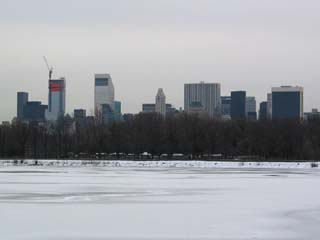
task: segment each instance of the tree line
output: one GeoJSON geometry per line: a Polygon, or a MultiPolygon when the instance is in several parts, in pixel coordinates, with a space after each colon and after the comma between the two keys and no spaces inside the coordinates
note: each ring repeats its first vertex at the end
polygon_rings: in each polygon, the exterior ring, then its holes
{"type": "Polygon", "coordinates": [[[17,122],[7,126],[0,125],[0,158],[68,158],[76,156],[82,156],[91,157],[102,154],[108,155],[113,153],[114,158],[128,154],[137,158],[146,152],[150,154],[151,158],[158,158],[164,154],[169,159],[176,153],[182,154],[188,159],[203,159],[207,156],[220,156],[224,159],[232,159],[242,156],[254,156],[259,159],[268,160],[320,160],[320,119],[312,119],[308,121],[295,120],[251,121],[242,120],[236,121],[225,121],[218,119],[203,118],[196,115],[190,115],[183,113],[165,118],[157,114],[141,114],[136,115],[130,120],[108,124],[98,121],[76,121],[69,116],[61,117],[55,124],[45,124],[17,122]]]}

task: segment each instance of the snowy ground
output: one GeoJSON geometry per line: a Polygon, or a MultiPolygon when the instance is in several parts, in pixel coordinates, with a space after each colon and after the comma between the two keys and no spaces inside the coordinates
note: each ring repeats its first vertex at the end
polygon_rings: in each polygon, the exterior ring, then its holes
{"type": "Polygon", "coordinates": [[[310,168],[320,169],[320,162],[308,162],[304,161],[288,162],[252,162],[230,161],[162,161],[133,161],[101,160],[0,160],[0,166],[13,166],[17,165],[21,166],[33,166],[36,164],[41,166],[72,167],[92,166],[101,167],[129,167],[133,168],[138,167],[150,167],[177,168],[228,168],[226,169],[234,168],[249,169],[247,168],[262,169],[312,169],[310,168]]]}
{"type": "Polygon", "coordinates": [[[166,239],[164,240],[203,239],[231,240],[236,239],[300,239],[320,239],[320,193],[318,189],[320,182],[320,171],[316,169],[232,169],[204,168],[132,167],[89,166],[85,167],[31,166],[2,166],[0,168],[0,239],[9,240],[92,240],[112,239],[121,240],[166,239]]]}

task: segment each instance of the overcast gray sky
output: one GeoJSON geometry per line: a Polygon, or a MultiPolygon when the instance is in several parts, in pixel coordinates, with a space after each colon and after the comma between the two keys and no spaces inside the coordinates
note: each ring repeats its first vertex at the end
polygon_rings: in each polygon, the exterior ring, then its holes
{"type": "Polygon", "coordinates": [[[67,80],[67,111],[71,112],[75,108],[85,108],[90,112],[93,108],[93,83],[94,73],[111,73],[116,91],[116,99],[122,101],[124,112],[140,112],[142,102],[153,102],[158,88],[163,87],[168,101],[178,107],[183,106],[183,83],[200,81],[221,83],[223,95],[229,95],[231,90],[246,90],[248,95],[256,96],[259,102],[266,99],[266,95],[272,86],[289,85],[302,85],[305,91],[305,110],[320,106],[320,67],[320,0],[314,0],[81,0],[0,0],[0,120],[11,120],[16,113],[16,91],[29,91],[32,100],[40,100],[47,104],[47,71],[42,56],[46,55],[54,70],[54,77],[64,76],[67,80]]]}

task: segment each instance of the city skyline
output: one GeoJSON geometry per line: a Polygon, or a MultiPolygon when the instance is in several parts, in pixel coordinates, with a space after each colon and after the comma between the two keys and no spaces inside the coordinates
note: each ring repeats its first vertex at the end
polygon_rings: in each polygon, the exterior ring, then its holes
{"type": "Polygon", "coordinates": [[[221,96],[229,95],[230,91],[246,90],[249,96],[255,96],[258,103],[266,100],[265,92],[270,91],[271,87],[284,85],[303,86],[305,90],[305,111],[320,107],[320,97],[317,93],[320,75],[318,70],[320,30],[319,2],[311,0],[307,4],[297,0],[271,1],[230,0],[221,2],[202,0],[204,1],[179,0],[147,1],[137,0],[134,4],[129,0],[115,1],[63,1],[59,0],[49,4],[39,1],[0,0],[2,4],[0,11],[2,38],[0,63],[2,67],[0,75],[2,97],[8,101],[0,103],[0,121],[11,120],[15,114],[16,92],[23,91],[32,93],[31,100],[38,100],[47,103],[47,70],[43,63],[42,55],[46,55],[50,64],[54,69],[54,79],[62,76],[66,77],[68,90],[66,112],[70,113],[76,108],[85,108],[88,114],[93,114],[93,90],[92,77],[94,72],[111,72],[117,89],[117,99],[121,99],[123,112],[139,112],[142,103],[154,97],[154,91],[160,87],[165,89],[168,101],[178,108],[183,106],[183,84],[202,81],[221,83],[221,96]]]}

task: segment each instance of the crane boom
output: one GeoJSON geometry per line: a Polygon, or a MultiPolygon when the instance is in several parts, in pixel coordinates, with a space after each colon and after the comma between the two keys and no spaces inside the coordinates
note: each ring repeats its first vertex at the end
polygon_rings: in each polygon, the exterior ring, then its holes
{"type": "Polygon", "coordinates": [[[49,66],[48,62],[46,57],[44,55],[43,59],[44,57],[44,60],[49,72],[49,80],[51,80],[53,71],[53,68],[49,66]]]}

